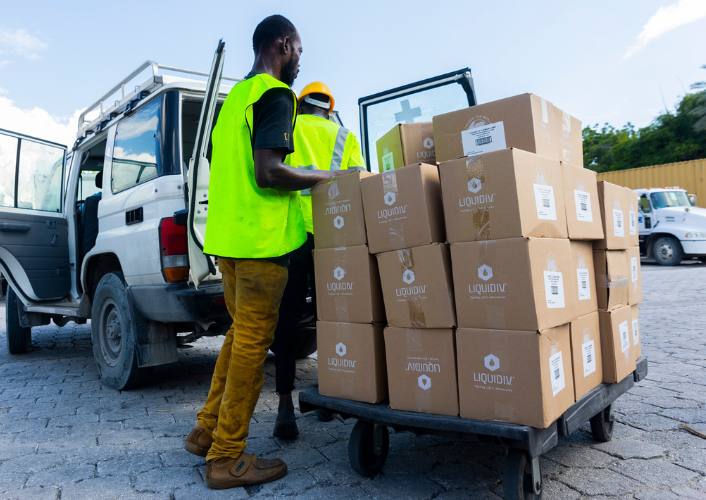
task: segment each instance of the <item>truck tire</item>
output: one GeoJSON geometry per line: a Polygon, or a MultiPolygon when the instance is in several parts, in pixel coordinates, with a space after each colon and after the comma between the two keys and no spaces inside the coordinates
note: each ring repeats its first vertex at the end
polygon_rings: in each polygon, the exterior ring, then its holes
{"type": "Polygon", "coordinates": [[[128,298],[127,290],[121,273],[113,272],[103,275],[98,284],[93,299],[91,314],[91,330],[93,354],[101,380],[106,385],[117,390],[124,390],[133,388],[139,384],[142,372],[138,367],[137,356],[136,329],[137,325],[136,311],[132,310],[128,298]]]}
{"type": "Polygon", "coordinates": [[[20,322],[20,303],[15,293],[9,286],[6,295],[6,309],[5,313],[6,317],[6,333],[8,352],[11,354],[20,354],[27,353],[31,347],[31,327],[23,327],[20,322]]]}
{"type": "Polygon", "coordinates": [[[680,264],[684,256],[682,248],[678,240],[671,236],[661,236],[652,244],[652,254],[657,263],[664,266],[675,266],[680,264]]]}

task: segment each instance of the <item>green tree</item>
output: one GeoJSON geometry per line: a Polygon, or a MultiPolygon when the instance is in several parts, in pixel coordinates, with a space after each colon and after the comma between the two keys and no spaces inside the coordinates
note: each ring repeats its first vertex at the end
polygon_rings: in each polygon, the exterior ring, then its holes
{"type": "Polygon", "coordinates": [[[601,172],[702,158],[706,158],[706,82],[697,82],[691,86],[696,92],[690,93],[681,98],[674,112],[666,112],[656,117],[650,125],[637,130],[630,122],[621,128],[616,128],[607,123],[585,127],[583,131],[584,147],[584,163],[586,167],[601,172]]]}

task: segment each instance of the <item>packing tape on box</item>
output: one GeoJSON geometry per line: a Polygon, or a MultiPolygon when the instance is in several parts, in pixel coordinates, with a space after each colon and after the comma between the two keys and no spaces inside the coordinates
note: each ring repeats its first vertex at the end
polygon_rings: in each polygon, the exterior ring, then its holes
{"type": "Polygon", "coordinates": [[[600,288],[606,288],[610,289],[615,288],[624,288],[628,287],[629,283],[629,278],[626,276],[612,276],[605,274],[596,274],[596,286],[600,288]]]}
{"type": "MultiPolygon", "coordinates": [[[[479,157],[467,157],[465,168],[466,173],[465,177],[466,181],[466,185],[469,193],[477,193],[483,190],[486,181],[484,160],[479,157]]],[[[490,239],[490,212],[489,208],[475,208],[472,213],[472,223],[473,227],[477,233],[477,237],[481,239],[490,239]]]]}
{"type": "MultiPolygon", "coordinates": [[[[422,302],[418,296],[411,295],[404,298],[408,308],[408,314],[412,327],[418,327],[422,328],[426,326],[426,320],[422,302]]],[[[401,267],[401,275],[404,277],[406,271],[414,272],[414,262],[412,253],[412,249],[402,249],[396,251],[401,267]]]]}
{"type": "MultiPolygon", "coordinates": [[[[504,307],[489,307],[487,306],[492,305],[497,301],[506,303],[506,300],[493,298],[491,299],[481,299],[484,306],[480,315],[484,319],[486,324],[491,323],[497,325],[496,329],[502,329],[506,328],[507,320],[508,316],[507,311],[504,307]]],[[[485,265],[491,268],[489,256],[495,255],[494,249],[494,243],[491,241],[480,241],[480,267],[485,265]]]]}

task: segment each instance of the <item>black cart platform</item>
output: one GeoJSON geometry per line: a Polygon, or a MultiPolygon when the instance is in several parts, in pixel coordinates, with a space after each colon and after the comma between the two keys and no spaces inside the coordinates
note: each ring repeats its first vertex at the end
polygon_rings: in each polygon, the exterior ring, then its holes
{"type": "Polygon", "coordinates": [[[320,395],[316,386],[299,393],[300,409],[302,413],[318,410],[324,415],[339,414],[343,419],[354,418],[358,420],[352,431],[349,443],[349,457],[352,467],[362,475],[371,477],[380,472],[386,460],[389,448],[388,426],[398,432],[407,431],[419,434],[440,434],[474,436],[480,440],[498,443],[506,447],[508,451],[503,483],[505,499],[541,497],[542,483],[539,457],[556,446],[560,436],[568,436],[589,421],[593,436],[599,442],[609,441],[612,437],[613,421],[611,406],[614,401],[647,375],[647,358],[638,359],[636,371],[618,383],[600,385],[574,404],[554,423],[544,430],[522,425],[477,420],[389,409],[387,404],[369,404],[320,395]]]}

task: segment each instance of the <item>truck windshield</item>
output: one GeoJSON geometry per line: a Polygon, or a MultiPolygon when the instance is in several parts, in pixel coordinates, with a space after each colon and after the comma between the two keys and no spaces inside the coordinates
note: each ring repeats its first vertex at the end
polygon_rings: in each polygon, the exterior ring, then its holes
{"type": "Polygon", "coordinates": [[[650,195],[652,204],[655,209],[658,209],[670,207],[691,207],[686,191],[662,191],[653,193],[650,195]]]}

